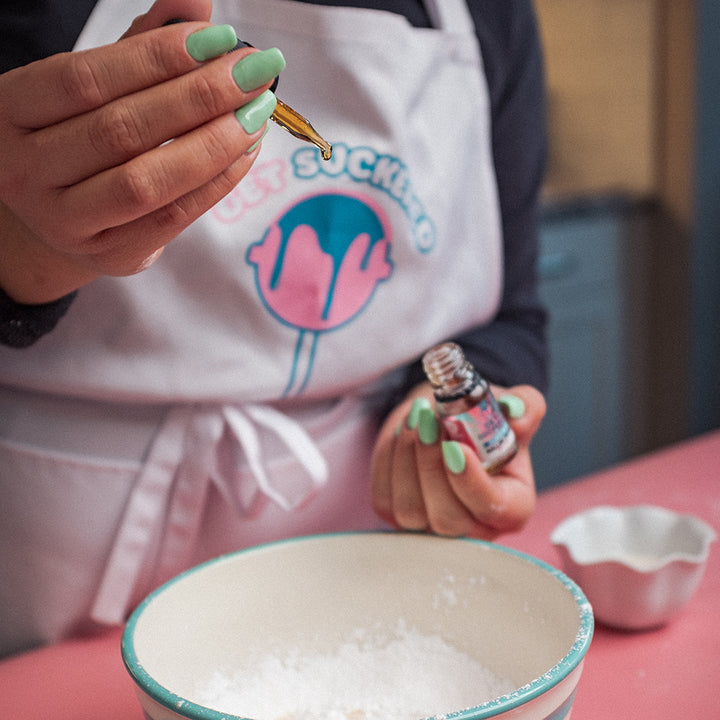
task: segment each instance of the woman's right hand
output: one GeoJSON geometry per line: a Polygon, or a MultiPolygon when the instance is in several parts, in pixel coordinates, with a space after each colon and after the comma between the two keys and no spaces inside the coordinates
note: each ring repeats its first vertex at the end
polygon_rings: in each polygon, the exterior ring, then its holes
{"type": "Polygon", "coordinates": [[[117,43],[87,51],[59,54],[0,75],[0,146],[4,151],[0,166],[0,286],[14,301],[31,304],[52,301],[102,275],[131,275],[152,264],[167,243],[222,198],[246,175],[257,155],[256,145],[276,102],[268,87],[285,64],[279,51],[272,50],[245,61],[259,51],[247,47],[226,55],[229,34],[209,27],[210,3],[178,0],[159,0],[117,43]],[[171,17],[186,17],[195,8],[190,22],[162,26],[171,17]]]}

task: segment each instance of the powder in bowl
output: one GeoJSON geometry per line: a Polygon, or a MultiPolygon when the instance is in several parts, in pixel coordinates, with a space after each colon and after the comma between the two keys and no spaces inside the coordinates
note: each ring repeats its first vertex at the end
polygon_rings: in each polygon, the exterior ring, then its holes
{"type": "Polygon", "coordinates": [[[217,672],[204,687],[198,689],[195,701],[218,710],[257,720],[415,720],[445,712],[450,708],[460,710],[486,702],[513,691],[515,687],[509,680],[497,677],[475,659],[455,648],[438,635],[426,635],[399,622],[391,638],[361,629],[331,652],[309,652],[296,648],[255,658],[251,669],[237,672],[233,677],[217,672]]]}

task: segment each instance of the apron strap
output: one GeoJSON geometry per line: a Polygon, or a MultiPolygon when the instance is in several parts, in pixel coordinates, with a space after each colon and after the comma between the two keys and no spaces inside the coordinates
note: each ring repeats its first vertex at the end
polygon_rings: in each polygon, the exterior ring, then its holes
{"type": "Polygon", "coordinates": [[[160,430],[129,499],[91,613],[92,618],[100,623],[118,624],[124,621],[125,612],[148,551],[158,526],[162,521],[174,473],[182,458],[185,432],[190,415],[190,408],[180,407],[171,409],[160,430]]]}
{"type": "Polygon", "coordinates": [[[314,442],[300,425],[278,411],[266,406],[248,405],[241,409],[233,406],[185,406],[172,409],[158,432],[126,506],[91,613],[96,622],[118,625],[124,621],[141,577],[147,573],[152,549],[160,538],[155,568],[151,574],[154,586],[158,586],[189,566],[201,526],[209,485],[214,482],[226,502],[235,508],[239,518],[259,509],[258,499],[271,500],[290,513],[310,501],[328,481],[328,465],[314,442]],[[271,484],[263,458],[259,427],[273,431],[307,473],[308,481],[294,473],[286,487],[278,488],[271,484]],[[224,438],[228,438],[240,449],[250,471],[243,472],[237,467],[222,467],[219,461],[220,445],[224,438]]]}
{"type": "Polygon", "coordinates": [[[287,511],[295,510],[311,500],[328,481],[328,469],[326,461],[311,438],[301,426],[280,412],[268,406],[246,405],[243,409],[245,416],[236,407],[228,406],[223,407],[223,415],[243,449],[260,492],[287,511]],[[304,468],[310,480],[310,484],[292,497],[271,485],[262,460],[259,438],[254,425],[264,427],[277,435],[304,468]]]}
{"type": "Polygon", "coordinates": [[[187,424],[182,458],[176,471],[158,559],[158,568],[154,577],[155,586],[164,583],[190,564],[196,539],[200,530],[210,478],[215,474],[218,446],[223,436],[224,426],[223,418],[215,408],[196,408],[187,424]]]}
{"type": "Polygon", "coordinates": [[[465,0],[422,0],[434,28],[457,34],[466,34],[475,32],[475,25],[465,0]]]}

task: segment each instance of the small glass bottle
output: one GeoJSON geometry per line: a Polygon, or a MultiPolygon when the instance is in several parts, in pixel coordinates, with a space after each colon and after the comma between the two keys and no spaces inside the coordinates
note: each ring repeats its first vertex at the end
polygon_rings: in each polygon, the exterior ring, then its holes
{"type": "Polygon", "coordinates": [[[467,444],[475,450],[488,473],[496,473],[514,457],[517,451],[516,437],[495,400],[488,383],[466,359],[462,350],[457,344],[449,342],[434,347],[423,356],[424,371],[433,388],[437,412],[450,439],[467,444]]]}

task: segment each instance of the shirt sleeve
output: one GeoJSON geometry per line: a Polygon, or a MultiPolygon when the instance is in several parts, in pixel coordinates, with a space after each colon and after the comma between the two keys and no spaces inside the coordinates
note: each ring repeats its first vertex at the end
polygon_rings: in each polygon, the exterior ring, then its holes
{"type": "MultiPolygon", "coordinates": [[[[479,37],[491,101],[492,143],[501,214],[504,255],[504,288],[499,311],[492,321],[449,339],[461,345],[467,358],[486,379],[500,385],[530,384],[545,393],[548,385],[548,362],[545,332],[546,312],[539,298],[536,270],[538,255],[539,199],[546,159],[545,100],[543,60],[535,13],[531,0],[470,0],[469,5],[479,37]]],[[[392,400],[394,404],[425,377],[419,360],[407,368],[392,400]]]]}
{"type": "Polygon", "coordinates": [[[72,293],[50,303],[39,305],[27,305],[15,302],[0,289],[0,344],[18,348],[25,348],[35,343],[38,339],[52,330],[68,310],[76,294],[72,293]]]}
{"type": "Polygon", "coordinates": [[[2,42],[0,42],[0,73],[57,53],[71,50],[97,0],[20,0],[16,2],[0,2],[0,27],[2,27],[2,42]]]}
{"type": "Polygon", "coordinates": [[[475,18],[490,90],[492,113],[492,142],[502,221],[505,272],[503,296],[498,314],[490,324],[473,330],[457,339],[478,371],[493,382],[506,386],[523,383],[531,384],[543,391],[547,390],[548,360],[545,334],[546,312],[539,299],[537,273],[539,217],[539,200],[546,159],[546,141],[544,73],[539,35],[533,7],[530,1],[476,0],[470,3],[475,18]]]}

